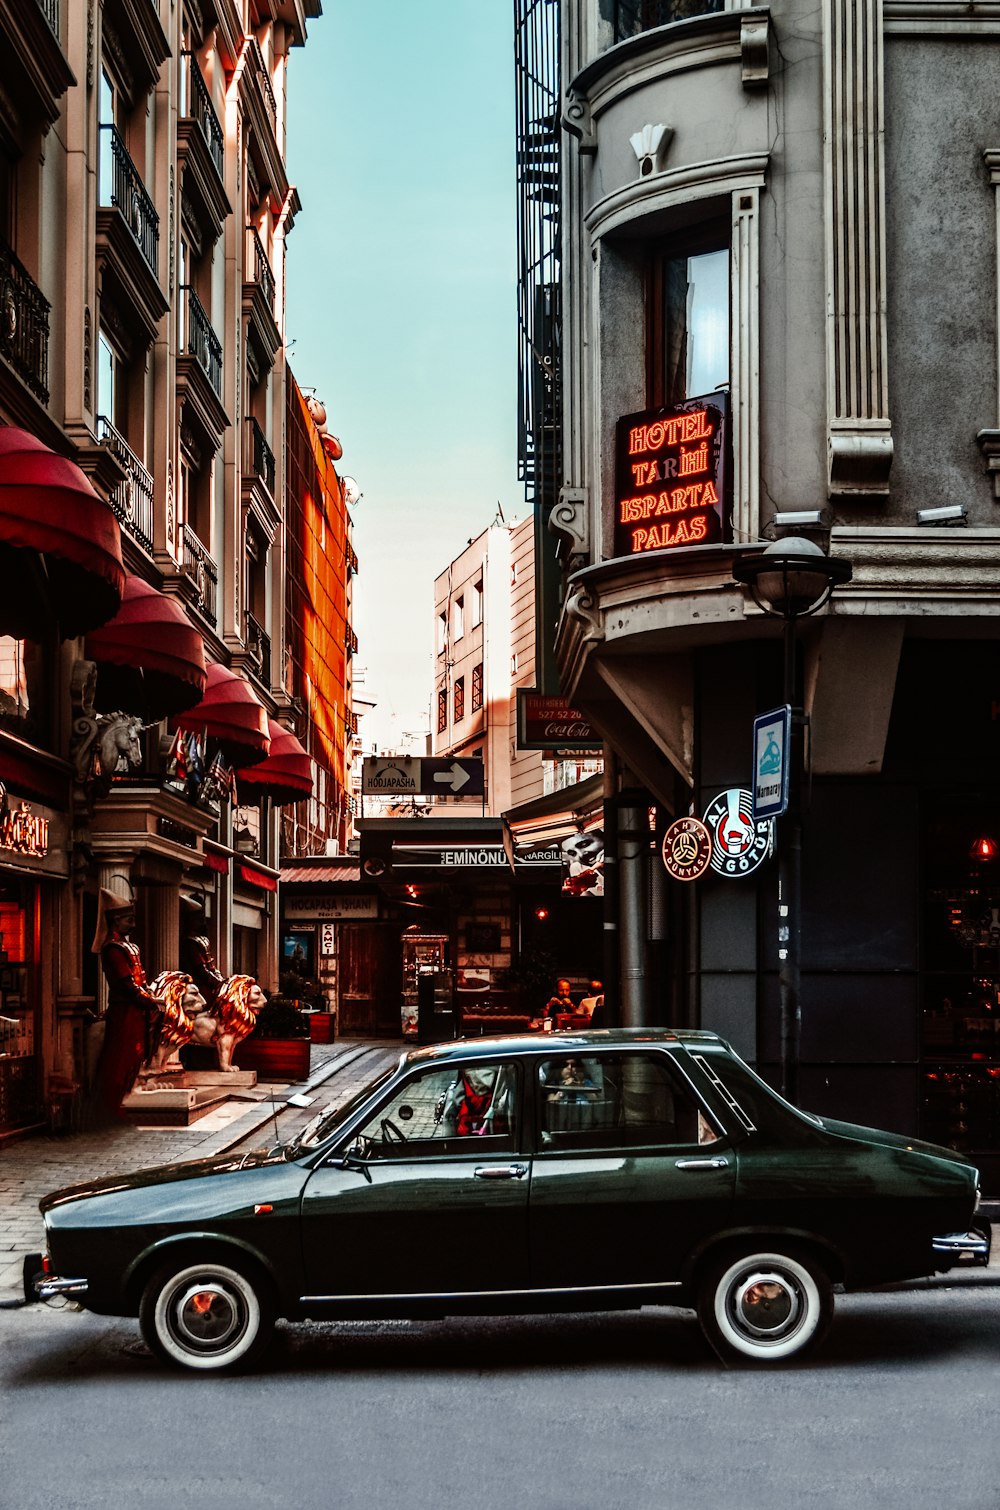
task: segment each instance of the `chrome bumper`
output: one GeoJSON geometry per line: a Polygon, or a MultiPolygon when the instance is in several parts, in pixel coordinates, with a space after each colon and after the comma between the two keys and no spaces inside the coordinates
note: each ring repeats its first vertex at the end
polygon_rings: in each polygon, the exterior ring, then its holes
{"type": "Polygon", "coordinates": [[[938,1269],[961,1267],[985,1266],[989,1264],[991,1245],[991,1232],[988,1226],[983,1229],[977,1228],[964,1232],[939,1235],[932,1239],[932,1250],[938,1261],[938,1269]]]}
{"type": "Polygon", "coordinates": [[[34,1285],[35,1295],[38,1300],[46,1301],[58,1297],[80,1298],[86,1295],[88,1290],[88,1280],[80,1278],[62,1278],[54,1276],[45,1276],[37,1279],[34,1285]]]}

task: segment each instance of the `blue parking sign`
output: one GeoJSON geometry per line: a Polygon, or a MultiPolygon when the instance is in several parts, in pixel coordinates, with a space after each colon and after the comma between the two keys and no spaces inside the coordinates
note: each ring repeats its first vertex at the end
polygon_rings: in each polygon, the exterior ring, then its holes
{"type": "Polygon", "coordinates": [[[778,817],[786,811],[788,803],[791,732],[791,706],[786,705],[759,716],[754,720],[752,802],[754,819],[778,817]]]}

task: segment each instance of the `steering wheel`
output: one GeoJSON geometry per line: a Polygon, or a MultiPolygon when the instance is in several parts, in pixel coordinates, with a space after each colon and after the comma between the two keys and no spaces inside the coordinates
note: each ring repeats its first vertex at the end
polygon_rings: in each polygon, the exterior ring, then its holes
{"type": "Polygon", "coordinates": [[[406,1139],[405,1135],[391,1119],[387,1118],[383,1118],[380,1123],[384,1143],[392,1142],[405,1143],[406,1139]]]}

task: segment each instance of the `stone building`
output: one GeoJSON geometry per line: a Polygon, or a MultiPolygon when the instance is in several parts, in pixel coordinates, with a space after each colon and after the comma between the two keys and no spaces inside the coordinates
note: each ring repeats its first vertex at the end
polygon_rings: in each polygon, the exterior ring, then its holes
{"type": "Polygon", "coordinates": [[[279,804],[288,801],[287,760],[293,759],[299,799],[312,788],[311,765],[294,732],[309,709],[294,706],[284,681],[286,376],[284,338],[285,245],[300,206],[285,165],[286,81],[320,0],[1,0],[0,14],[0,254],[4,309],[0,340],[0,544],[5,580],[0,606],[0,772],[7,814],[0,823],[0,1131],[48,1119],[83,1087],[103,990],[90,949],[97,884],[132,890],[139,914],[138,938],[148,976],[177,963],[186,932],[207,933],[224,973],[243,970],[276,985],[279,804]]]}
{"type": "Polygon", "coordinates": [[[753,717],[786,701],[782,619],[759,608],[747,579],[768,543],[803,537],[852,571],[815,613],[795,621],[800,669],[790,700],[806,709],[801,926],[801,1103],[817,1111],[869,1120],[972,1150],[995,1185],[1000,1169],[1000,801],[998,797],[1000,573],[998,233],[1000,36],[987,8],[891,0],[835,0],[742,7],[724,0],[545,0],[521,7],[536,29],[558,12],[562,52],[549,54],[554,111],[538,110],[531,150],[562,218],[557,265],[546,294],[561,329],[558,372],[543,375],[560,399],[559,494],[544,501],[558,540],[563,600],[554,645],[562,689],[602,731],[615,778],[621,881],[621,1012],[625,1022],[673,1021],[720,1029],[773,1080],[781,1062],[777,864],[709,871],[693,884],[668,878],[657,851],[668,823],[751,786],[753,717]]]}

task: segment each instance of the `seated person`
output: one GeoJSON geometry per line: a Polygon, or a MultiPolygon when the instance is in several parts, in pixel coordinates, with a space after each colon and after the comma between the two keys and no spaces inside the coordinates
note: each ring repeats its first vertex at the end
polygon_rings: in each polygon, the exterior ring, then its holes
{"type": "Polygon", "coordinates": [[[558,1025],[558,1017],[565,1015],[571,1015],[577,1012],[576,1003],[572,1000],[570,981],[566,978],[558,978],[555,994],[549,998],[539,1018],[533,1019],[531,1025],[533,1029],[541,1028],[547,1020],[554,1025],[558,1025]]]}
{"type": "Polygon", "coordinates": [[[603,999],[603,983],[599,980],[591,980],[589,987],[589,994],[582,998],[577,1009],[578,1013],[585,1014],[590,1019],[599,999],[603,999]]]}
{"type": "Polygon", "coordinates": [[[570,1058],[566,1060],[560,1068],[554,1088],[549,1089],[546,1099],[550,1103],[559,1103],[575,1105],[588,1104],[589,1099],[585,1092],[596,1090],[594,1082],[587,1073],[586,1068],[580,1060],[570,1058]]]}

